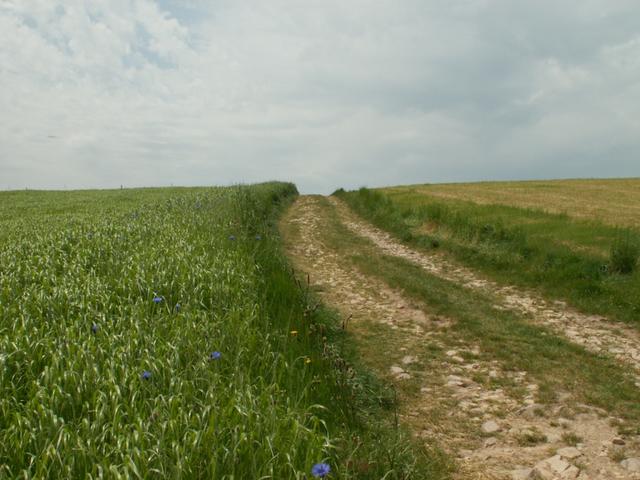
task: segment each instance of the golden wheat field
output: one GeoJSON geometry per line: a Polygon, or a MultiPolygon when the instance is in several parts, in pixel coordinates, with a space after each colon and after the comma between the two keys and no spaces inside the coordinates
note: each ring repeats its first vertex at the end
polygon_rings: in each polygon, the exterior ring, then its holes
{"type": "Polygon", "coordinates": [[[410,190],[414,192],[444,199],[466,200],[482,204],[497,204],[538,209],[554,213],[565,213],[569,216],[586,219],[593,219],[612,225],[640,228],[640,178],[628,178],[624,179],[591,179],[569,180],[519,181],[467,183],[413,185],[388,188],[384,191],[398,193],[410,190]]]}

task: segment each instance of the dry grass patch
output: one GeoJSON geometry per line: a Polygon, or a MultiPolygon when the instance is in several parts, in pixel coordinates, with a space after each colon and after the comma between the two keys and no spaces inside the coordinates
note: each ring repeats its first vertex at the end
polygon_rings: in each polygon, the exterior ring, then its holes
{"type": "Polygon", "coordinates": [[[422,185],[390,188],[388,192],[402,192],[410,189],[416,192],[444,199],[465,200],[483,204],[497,204],[528,208],[539,209],[553,213],[565,213],[570,216],[585,219],[594,219],[612,225],[640,228],[640,178],[622,179],[553,180],[543,181],[497,182],[422,185]]]}

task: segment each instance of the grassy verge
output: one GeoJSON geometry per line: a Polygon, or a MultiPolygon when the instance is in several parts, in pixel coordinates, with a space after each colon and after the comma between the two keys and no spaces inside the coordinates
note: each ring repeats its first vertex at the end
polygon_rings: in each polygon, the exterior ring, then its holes
{"type": "Polygon", "coordinates": [[[379,278],[391,287],[399,289],[407,296],[426,305],[430,313],[453,319],[448,336],[452,346],[461,341],[480,346],[481,358],[488,360],[499,360],[505,370],[529,372],[540,385],[539,399],[544,402],[553,402],[559,393],[568,392],[575,401],[595,405],[624,418],[632,425],[640,418],[640,407],[637,402],[639,392],[632,379],[610,358],[590,353],[583,348],[554,335],[549,329],[530,324],[526,319],[509,312],[496,309],[492,298],[429,274],[415,264],[400,258],[383,255],[369,241],[356,236],[339,223],[334,215],[331,229],[327,229],[327,238],[333,248],[339,251],[365,274],[379,278]]]}
{"type": "Polygon", "coordinates": [[[406,443],[381,423],[370,421],[390,399],[376,383],[344,361],[342,334],[332,313],[311,307],[309,298],[296,282],[283,255],[275,224],[280,211],[297,193],[290,184],[265,184],[248,187],[209,189],[160,189],[95,192],[13,192],[0,194],[0,396],[0,478],[309,478],[312,465],[323,461],[331,465],[333,478],[405,478],[415,468],[406,443]]]}
{"type": "Polygon", "coordinates": [[[561,298],[587,312],[600,314],[638,326],[640,315],[640,273],[637,269],[637,247],[640,243],[640,234],[632,230],[622,230],[598,223],[573,220],[565,215],[499,205],[482,205],[460,201],[443,201],[410,192],[390,193],[362,189],[358,191],[338,193],[356,212],[414,247],[428,249],[438,248],[451,254],[460,261],[484,272],[498,281],[536,288],[551,298],[561,298]]]}

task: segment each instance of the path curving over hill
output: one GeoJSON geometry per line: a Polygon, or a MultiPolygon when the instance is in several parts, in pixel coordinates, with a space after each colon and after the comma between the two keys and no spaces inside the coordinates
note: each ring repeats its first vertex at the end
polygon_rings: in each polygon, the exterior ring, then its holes
{"type": "Polygon", "coordinates": [[[400,404],[400,417],[427,449],[441,447],[458,461],[457,479],[565,478],[594,479],[637,479],[640,474],[632,472],[634,458],[640,457],[638,432],[621,436],[618,426],[625,422],[618,413],[577,401],[571,393],[562,392],[555,398],[542,398],[543,381],[524,368],[519,369],[482,351],[484,346],[454,328],[460,319],[436,313],[431,306],[392,287],[382,278],[360,267],[357,258],[383,256],[399,257],[419,266],[431,275],[442,277],[463,289],[476,290],[491,297],[498,309],[512,310],[526,322],[541,324],[591,351],[615,355],[624,364],[640,371],[637,334],[598,318],[581,315],[560,304],[551,304],[529,293],[498,285],[438,255],[427,255],[410,249],[356,216],[338,199],[304,195],[298,199],[282,220],[281,229],[292,262],[298,271],[310,274],[311,283],[325,303],[339,310],[344,318],[351,318],[349,327],[364,362],[397,388],[400,404]]]}

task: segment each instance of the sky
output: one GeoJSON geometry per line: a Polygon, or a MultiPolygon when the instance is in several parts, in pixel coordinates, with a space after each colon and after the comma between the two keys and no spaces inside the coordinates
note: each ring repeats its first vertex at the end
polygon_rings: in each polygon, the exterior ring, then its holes
{"type": "Polygon", "coordinates": [[[640,176],[640,3],[636,0],[39,0],[0,0],[0,189],[44,188],[61,189],[181,185],[223,185],[273,180],[294,181],[304,193],[329,193],[340,187],[512,179],[640,176]]]}

